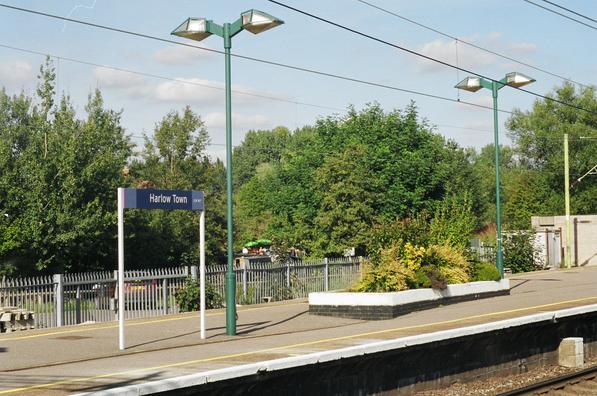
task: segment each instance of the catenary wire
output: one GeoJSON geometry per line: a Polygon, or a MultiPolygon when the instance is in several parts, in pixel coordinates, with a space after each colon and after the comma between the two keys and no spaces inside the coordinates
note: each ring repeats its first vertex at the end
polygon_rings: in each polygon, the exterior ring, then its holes
{"type": "Polygon", "coordinates": [[[485,52],[522,65],[543,73],[578,85],[583,87],[587,87],[589,86],[558,74],[549,71],[545,69],[516,59],[489,49],[480,46],[468,41],[461,39],[432,27],[405,17],[399,14],[364,0],[355,0],[358,2],[388,14],[415,25],[456,41],[457,43],[461,43],[485,52]]]}
{"type": "MultiPolygon", "coordinates": [[[[232,53],[231,56],[241,59],[257,62],[270,65],[317,75],[382,88],[440,100],[458,103],[479,108],[493,110],[493,107],[465,101],[459,100],[419,91],[406,89],[393,86],[341,75],[320,71],[314,69],[286,64],[279,62],[266,60],[232,53]]],[[[38,15],[88,26],[115,32],[177,45],[198,49],[220,54],[225,52],[213,49],[162,38],[145,34],[112,27],[65,17],[11,5],[0,3],[0,7],[22,12],[38,15]]],[[[497,110],[503,113],[511,114],[513,112],[501,109],[497,110]]]]}
{"type": "MultiPolygon", "coordinates": [[[[143,72],[135,70],[95,63],[79,59],[61,56],[50,53],[45,53],[38,51],[8,45],[0,43],[0,47],[31,54],[49,57],[70,62],[124,72],[148,77],[176,82],[183,84],[196,85],[215,89],[222,90],[224,88],[205,84],[173,78],[155,74],[143,72]]],[[[314,104],[310,103],[289,100],[265,95],[256,94],[248,92],[233,90],[235,93],[264,98],[276,101],[290,102],[289,103],[339,111],[345,111],[346,109],[325,105],[314,104]]],[[[482,132],[493,133],[492,131],[483,129],[443,124],[432,124],[436,127],[441,127],[468,130],[482,132]]],[[[128,135],[136,139],[144,139],[143,135],[128,135]]],[[[225,146],[225,144],[209,143],[208,146],[225,146]]]]}
{"type": "MultiPolygon", "coordinates": [[[[450,68],[457,69],[493,82],[500,83],[499,81],[487,76],[452,64],[432,57],[385,40],[368,34],[308,12],[274,0],[266,0],[272,3],[296,12],[309,17],[339,28],[380,43],[389,46],[416,56],[445,66],[450,68]]],[[[597,113],[587,109],[556,99],[522,88],[509,85],[506,84],[506,86],[519,91],[527,93],[536,97],[551,101],[566,106],[590,113],[597,116],[597,113]]]]}
{"type": "Polygon", "coordinates": [[[594,19],[585,15],[560,5],[554,2],[548,1],[550,0],[541,0],[544,2],[566,11],[586,19],[593,22],[597,23],[597,20],[594,19]]]}
{"type": "Polygon", "coordinates": [[[597,30],[597,27],[594,26],[564,14],[549,8],[541,5],[529,0],[522,0],[524,1],[535,6],[562,17],[595,30],[597,30]]]}
{"type": "MultiPolygon", "coordinates": [[[[100,64],[70,57],[66,57],[50,53],[45,53],[38,51],[12,46],[6,44],[0,43],[0,47],[22,52],[44,56],[49,56],[53,58],[75,63],[102,68],[153,78],[175,82],[183,84],[199,86],[223,91],[225,88],[208,84],[160,75],[136,70],[100,64]]],[[[310,103],[261,94],[234,89],[231,89],[234,93],[277,101],[306,106],[331,110],[342,111],[346,110],[340,108],[310,103]]]]}

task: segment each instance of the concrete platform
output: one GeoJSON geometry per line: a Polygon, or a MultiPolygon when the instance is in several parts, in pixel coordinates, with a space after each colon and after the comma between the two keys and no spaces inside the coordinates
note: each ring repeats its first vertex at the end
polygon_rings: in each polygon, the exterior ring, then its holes
{"type": "Polygon", "coordinates": [[[0,335],[0,394],[61,394],[96,391],[225,368],[233,369],[245,364],[299,356],[317,352],[322,352],[428,333],[597,303],[597,266],[564,271],[549,271],[511,277],[511,295],[457,304],[409,314],[387,321],[366,321],[314,316],[309,315],[307,301],[295,301],[243,307],[239,310],[238,336],[225,336],[224,312],[220,310],[207,312],[207,340],[199,340],[199,320],[196,313],[127,322],[127,351],[119,352],[117,323],[80,326],[48,330],[32,330],[0,335]]]}

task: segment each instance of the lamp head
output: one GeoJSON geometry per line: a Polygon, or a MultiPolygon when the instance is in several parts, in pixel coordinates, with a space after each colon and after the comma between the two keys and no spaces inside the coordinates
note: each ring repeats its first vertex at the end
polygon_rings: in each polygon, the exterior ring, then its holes
{"type": "Polygon", "coordinates": [[[473,77],[469,76],[464,79],[457,84],[456,83],[455,88],[472,92],[476,92],[482,88],[481,81],[482,80],[478,77],[473,77]]]}
{"type": "Polygon", "coordinates": [[[506,74],[506,84],[510,86],[518,88],[532,83],[536,81],[536,80],[521,73],[516,72],[513,72],[506,74]]]}
{"type": "Polygon", "coordinates": [[[173,35],[198,41],[200,41],[210,36],[212,34],[207,31],[207,23],[206,19],[202,18],[189,18],[184,22],[171,33],[173,35]]]}
{"type": "Polygon", "coordinates": [[[261,11],[252,9],[241,14],[242,24],[243,28],[248,31],[252,33],[257,34],[275,27],[280,25],[284,23],[283,21],[271,15],[261,11]]]}

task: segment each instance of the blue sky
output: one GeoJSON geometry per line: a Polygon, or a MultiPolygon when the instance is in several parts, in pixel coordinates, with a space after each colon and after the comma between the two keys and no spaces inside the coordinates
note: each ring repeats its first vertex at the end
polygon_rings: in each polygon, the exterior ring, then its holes
{"type": "MultiPolygon", "coordinates": [[[[149,40],[0,8],[0,82],[10,92],[34,92],[37,71],[44,57],[3,47],[9,46],[187,81],[182,83],[56,59],[59,92],[70,95],[82,117],[87,95],[97,87],[102,89],[107,107],[123,110],[123,123],[129,135],[136,137],[152,133],[154,125],[170,110],[179,110],[188,104],[205,120],[211,139],[210,154],[222,158],[224,150],[224,68],[222,55],[149,40]]],[[[308,18],[264,0],[242,1],[201,0],[189,1],[41,0],[3,1],[8,4],[184,42],[170,35],[171,31],[189,16],[206,17],[220,23],[233,21],[248,8],[260,9],[285,20],[285,25],[258,35],[243,32],[233,39],[233,53],[309,68],[491,106],[490,92],[485,90],[476,93],[458,92],[453,87],[465,74],[308,18]]],[[[247,130],[271,128],[281,124],[292,129],[314,123],[317,118],[343,111],[349,104],[361,108],[364,104],[377,101],[387,110],[405,107],[412,99],[416,102],[421,116],[437,127],[438,132],[462,145],[479,148],[493,141],[491,111],[384,89],[321,77],[241,59],[232,59],[234,144],[240,143],[247,130]]],[[[371,3],[464,40],[585,84],[595,84],[597,73],[596,31],[554,15],[520,0],[493,1],[451,0],[402,1],[366,0],[371,3]]],[[[372,8],[356,0],[283,0],[288,4],[399,45],[454,64],[458,47],[458,65],[481,74],[501,79],[508,71],[520,71],[538,80],[527,89],[544,94],[562,83],[560,79],[467,46],[372,8]]],[[[500,109],[529,109],[535,99],[531,95],[505,88],[500,91],[500,109]]],[[[560,0],[561,5],[597,18],[597,3],[577,0],[560,0]]],[[[222,50],[222,40],[213,36],[196,45],[222,50]]],[[[502,142],[508,141],[502,127],[502,142]]],[[[500,113],[501,124],[508,117],[500,113]]]]}

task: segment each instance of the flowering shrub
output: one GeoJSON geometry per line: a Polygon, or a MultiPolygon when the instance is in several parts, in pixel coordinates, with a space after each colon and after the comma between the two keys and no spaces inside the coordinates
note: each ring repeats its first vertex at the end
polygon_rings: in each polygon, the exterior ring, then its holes
{"type": "Polygon", "coordinates": [[[363,277],[354,288],[355,291],[370,292],[380,292],[399,291],[413,288],[428,287],[444,289],[448,284],[470,282],[472,269],[461,248],[448,245],[432,245],[428,247],[414,245],[398,241],[386,248],[381,250],[378,263],[367,263],[363,269],[363,277]]]}

